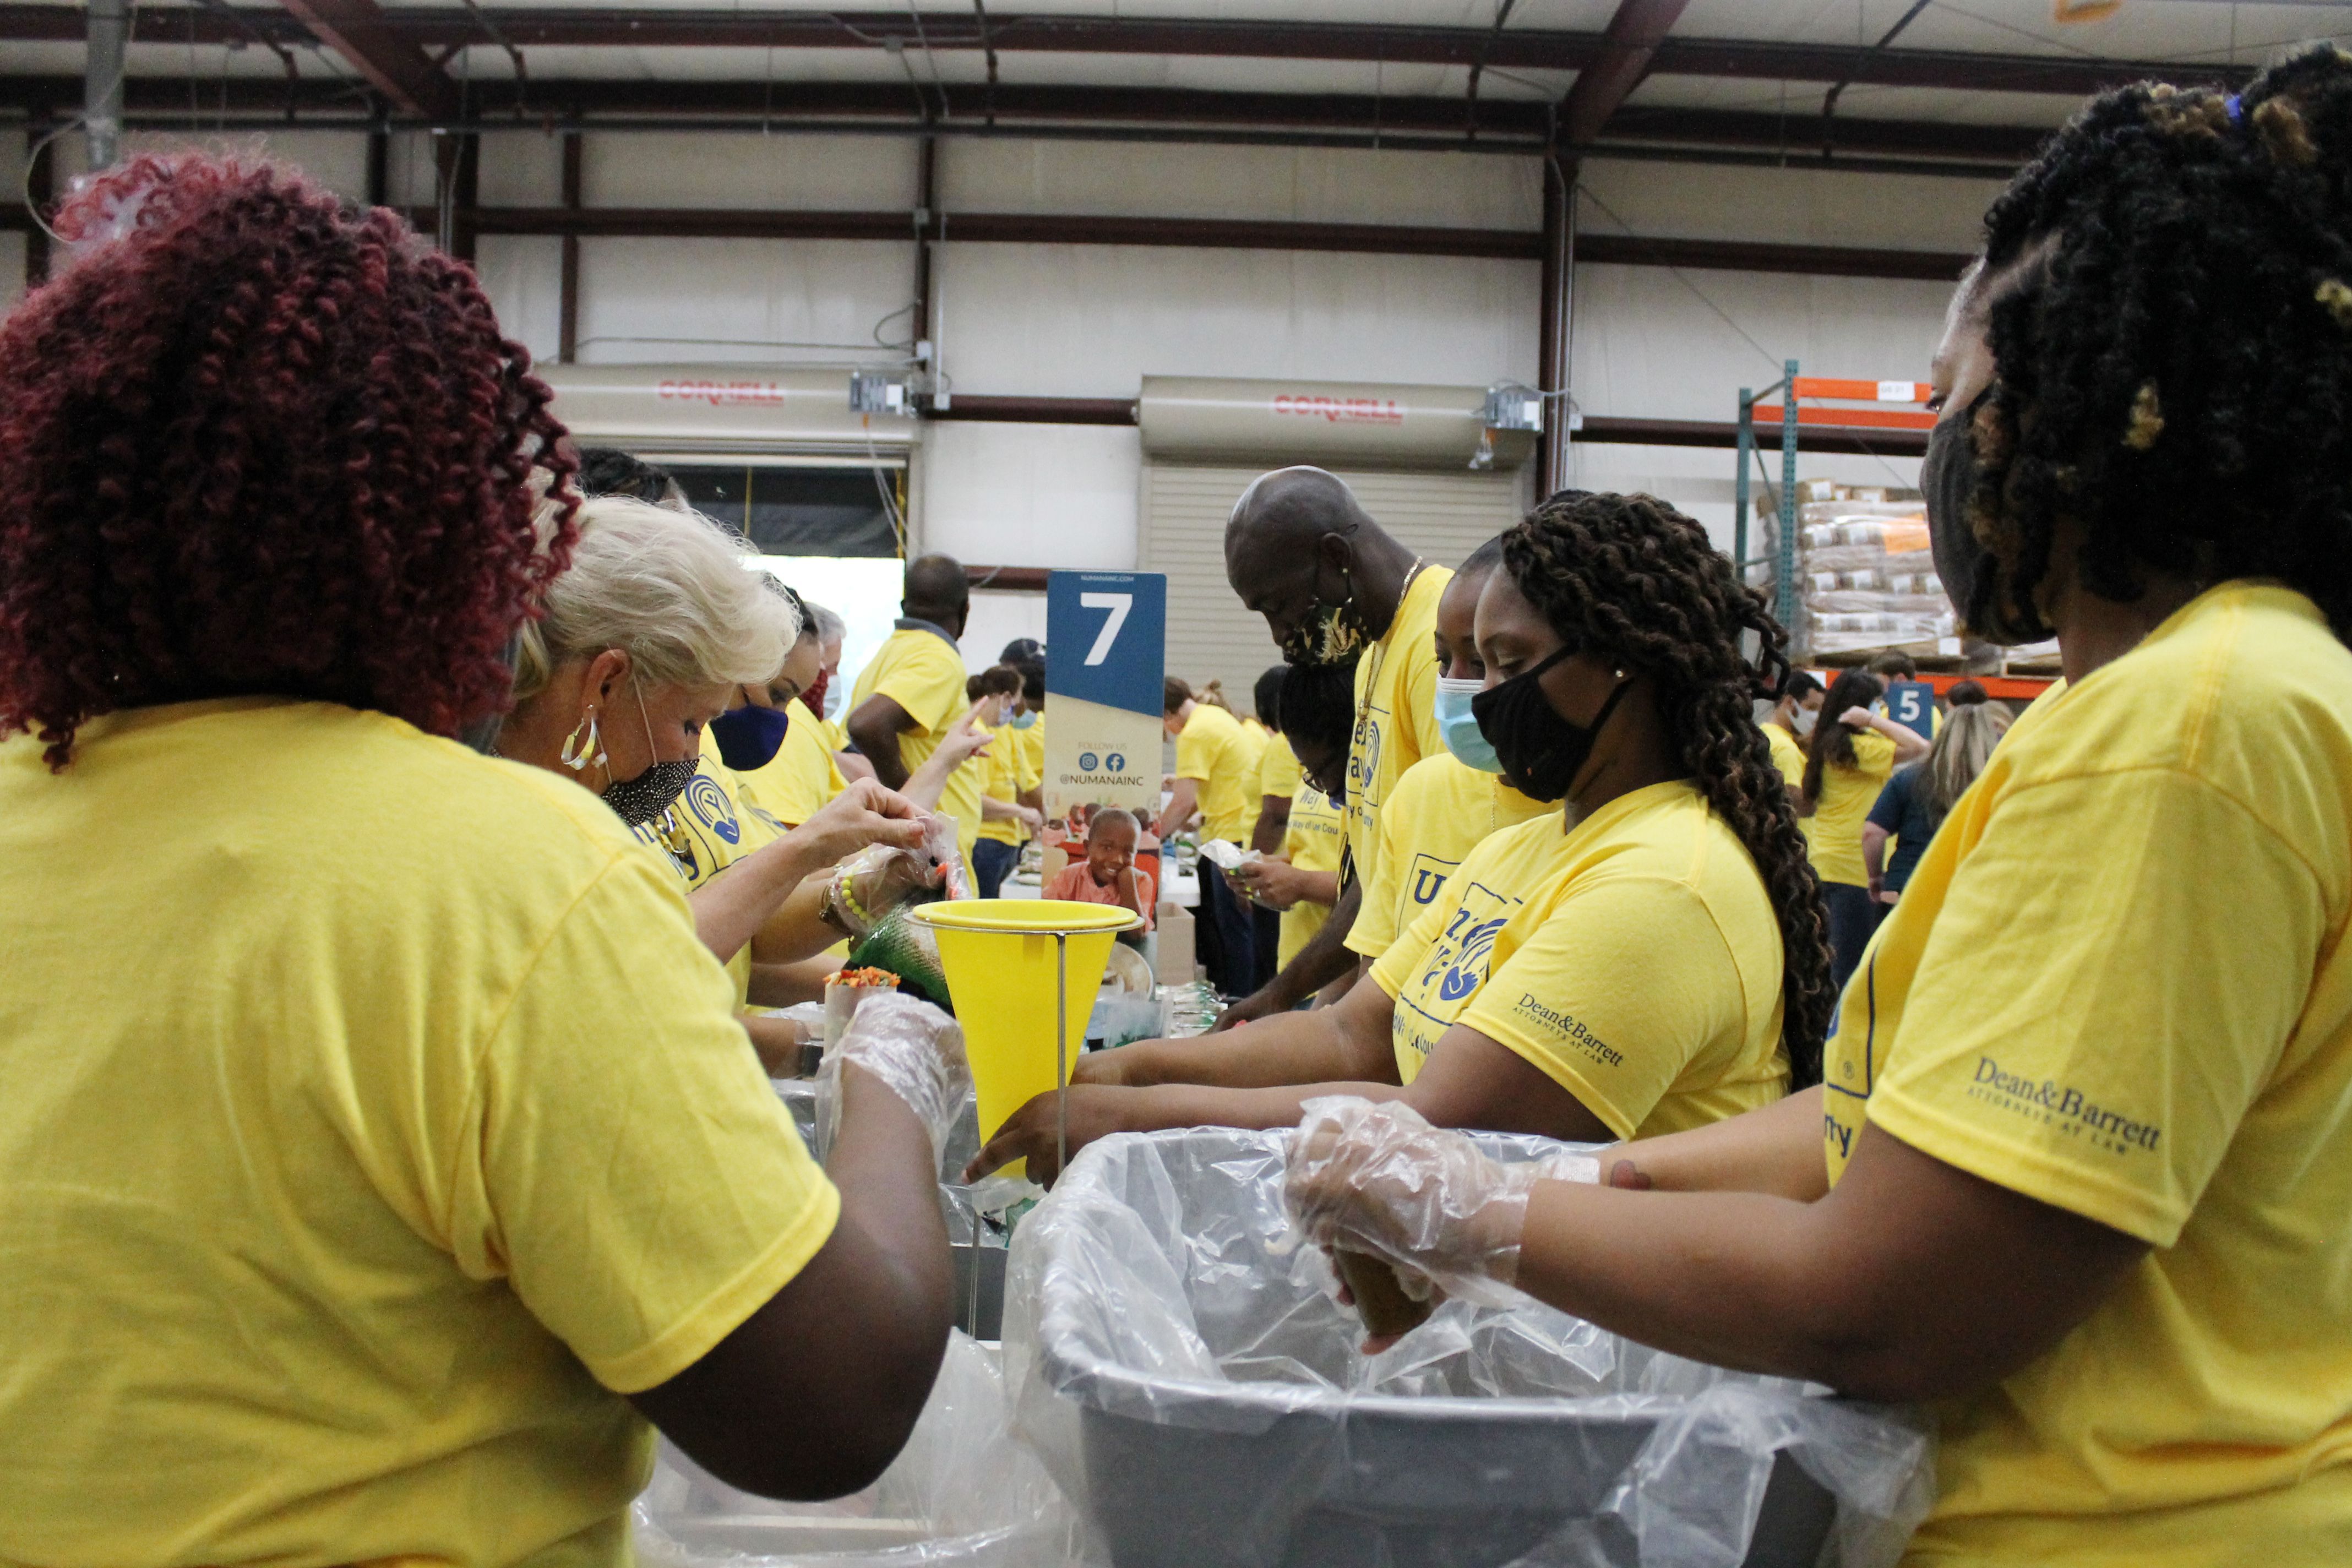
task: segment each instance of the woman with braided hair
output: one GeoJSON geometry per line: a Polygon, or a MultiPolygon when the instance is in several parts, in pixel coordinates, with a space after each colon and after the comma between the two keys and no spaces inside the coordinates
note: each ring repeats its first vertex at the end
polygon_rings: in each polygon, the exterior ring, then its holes
{"type": "MultiPolygon", "coordinates": [[[[1650,497],[1595,495],[1549,500],[1510,533],[1476,603],[1474,637],[1486,670],[1475,714],[1511,786],[1556,807],[1486,837],[1342,1001],[1195,1040],[1143,1042],[1086,1058],[1068,1102],[1071,1147],[1112,1131],[1208,1124],[1266,1128],[1294,1125],[1305,1100],[1338,1093],[1402,1101],[1436,1123],[1603,1142],[1699,1126],[1781,1100],[1791,1082],[1815,1082],[1833,997],[1814,880],[1789,797],[1752,716],[1753,699],[1776,689],[1784,670],[1781,632],[1698,523],[1650,497]],[[1759,663],[1742,657],[1743,636],[1759,637],[1759,663]]],[[[1017,1156],[1050,1171],[1061,1119],[1050,1094],[1017,1111],[971,1164],[974,1175],[1017,1156]]]]}
{"type": "Polygon", "coordinates": [[[2057,636],[2067,684],[2019,719],[1943,821],[1843,995],[1822,1093],[1609,1156],[1606,1184],[1513,1180],[1457,1139],[1381,1105],[1311,1116],[1291,1150],[1293,1207],[1315,1237],[1438,1273],[1496,1275],[1567,1310],[1673,1352],[1885,1399],[1937,1401],[1939,1495],[1907,1562],[2318,1565],[2352,1561],[2352,57],[2322,49],[2268,70],[2240,97],[2140,84],[2101,96],[2054,137],[1990,211],[1984,253],[1956,297],[1933,373],[1939,409],[1922,479],[1939,574],[1973,631],[2006,642],[2057,636]]]}

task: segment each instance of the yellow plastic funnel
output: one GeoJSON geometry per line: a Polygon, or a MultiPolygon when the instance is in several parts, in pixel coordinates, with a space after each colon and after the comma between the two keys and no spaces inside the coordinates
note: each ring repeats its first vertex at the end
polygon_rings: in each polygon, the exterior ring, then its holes
{"type": "MultiPolygon", "coordinates": [[[[983,1143],[1028,1100],[1060,1087],[1083,1047],[1086,1028],[1116,935],[1141,924],[1140,917],[1125,909],[1068,900],[1000,899],[949,900],[918,906],[908,912],[931,929],[961,1028],[975,1084],[979,1125],[983,1143]],[[1057,1061],[1053,1037],[1058,994],[1064,1021],[1062,1054],[1057,1061]]],[[[1013,1162],[1004,1171],[1022,1175],[1025,1162],[1013,1162]]]]}

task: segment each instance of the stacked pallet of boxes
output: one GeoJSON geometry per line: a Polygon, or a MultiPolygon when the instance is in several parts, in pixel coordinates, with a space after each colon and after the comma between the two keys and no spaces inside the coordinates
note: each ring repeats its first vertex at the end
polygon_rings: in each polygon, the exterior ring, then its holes
{"type": "MultiPolygon", "coordinates": [[[[1879,487],[1853,487],[1807,479],[1798,485],[1797,582],[1799,612],[1790,631],[1800,657],[1853,663],[1883,649],[1900,648],[1916,656],[1958,655],[1955,615],[1936,574],[1924,511],[1915,494],[1879,487]]],[[[1769,496],[1758,502],[1757,551],[1747,568],[1748,582],[1771,594],[1778,557],[1778,521],[1769,496]]]]}
{"type": "MultiPolygon", "coordinates": [[[[1800,657],[1833,664],[1860,663],[1879,651],[1900,650],[1922,659],[1982,657],[2013,671],[2032,671],[2056,659],[2054,642],[1999,651],[1959,637],[1957,615],[1936,572],[1923,504],[1913,491],[1803,480],[1799,487],[1797,555],[1798,624],[1791,628],[1800,657]]],[[[1777,553],[1777,520],[1767,502],[1759,506],[1759,556],[1748,565],[1748,582],[1770,593],[1777,553]]]]}
{"type": "Polygon", "coordinates": [[[1936,574],[1925,515],[1917,500],[1855,499],[1806,500],[1799,507],[1798,579],[1802,645],[1813,658],[1893,649],[1926,656],[1959,654],[1955,613],[1936,574]]]}

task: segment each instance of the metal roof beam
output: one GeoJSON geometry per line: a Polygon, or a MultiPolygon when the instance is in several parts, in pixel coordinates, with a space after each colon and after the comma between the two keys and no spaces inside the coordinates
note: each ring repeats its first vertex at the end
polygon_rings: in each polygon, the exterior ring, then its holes
{"type": "MultiPolygon", "coordinates": [[[[1460,133],[1465,111],[1459,99],[998,84],[994,91],[999,132],[1017,136],[1024,121],[1055,126],[1080,121],[1147,126],[1251,126],[1369,131],[1377,125],[1393,136],[1460,133]]],[[[821,117],[907,120],[908,96],[900,83],[533,79],[526,105],[531,116],[595,127],[599,114],[730,116],[750,123],[821,117]]],[[[1790,165],[1819,166],[1813,117],[1628,104],[1616,111],[1592,154],[1641,145],[1755,149],[1780,153],[1790,165]]],[[[2020,163],[2051,132],[2043,127],[1849,119],[1839,121],[1837,165],[1848,154],[1875,154],[2020,163]]],[[[199,120],[223,114],[281,118],[290,103],[304,115],[365,110],[350,82],[309,77],[295,85],[260,77],[205,82],[199,120]]],[[[142,126],[176,125],[190,115],[184,79],[133,76],[126,84],[126,110],[142,126]]],[[[1526,100],[1482,99],[1476,110],[1481,134],[1521,137],[1521,150],[1532,153],[1547,124],[1545,105],[1526,100]]],[[[65,101],[79,89],[73,78],[0,76],[0,110],[65,101]]],[[[518,107],[516,87],[507,80],[477,80],[469,92],[477,114],[509,115],[518,107]]],[[[982,85],[949,83],[944,89],[952,117],[982,118],[987,89],[982,85]]]]}
{"type": "MultiPolygon", "coordinates": [[[[925,14],[925,36],[932,50],[1107,53],[1425,63],[1541,70],[1583,71],[1604,60],[1612,45],[1606,34],[1541,30],[1263,21],[1005,15],[991,12],[985,36],[972,17],[925,14]]],[[[2254,67],[1892,47],[1858,61],[1853,47],[1738,39],[1662,37],[1649,60],[1649,74],[2033,92],[2077,97],[2143,79],[2238,88],[2252,79],[2254,67]]],[[[917,44],[908,13],[878,9],[823,14],[694,9],[483,8],[503,37],[517,45],[862,49],[917,44]]],[[[463,6],[428,6],[377,12],[372,27],[423,48],[485,44],[483,23],[463,6]]],[[[147,6],[137,16],[133,42],[229,43],[239,35],[232,21],[201,7],[147,6]]],[[[0,41],[74,40],[82,37],[79,9],[56,5],[0,4],[0,41]]],[[[304,42],[310,35],[270,7],[240,6],[237,14],[280,38],[304,42]]],[[[299,0],[289,9],[344,10],[353,0],[299,0]]]]}
{"type": "Polygon", "coordinates": [[[408,112],[440,118],[462,111],[460,96],[453,81],[429,58],[421,46],[390,27],[387,14],[372,0],[282,0],[286,9],[324,45],[335,50],[389,100],[408,112]]]}
{"type": "Polygon", "coordinates": [[[1560,123],[1563,138],[1572,146],[1595,141],[1616,110],[1649,71],[1657,50],[1687,4],[1687,0],[1622,0],[1604,32],[1605,42],[1600,58],[1578,75],[1561,107],[1560,123]]]}

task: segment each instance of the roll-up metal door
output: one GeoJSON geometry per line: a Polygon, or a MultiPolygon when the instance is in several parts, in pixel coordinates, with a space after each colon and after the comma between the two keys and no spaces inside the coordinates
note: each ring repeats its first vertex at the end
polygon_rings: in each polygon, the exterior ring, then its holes
{"type": "MultiPolygon", "coordinates": [[[[1259,673],[1281,660],[1262,617],[1244,610],[1226,580],[1223,546],[1224,527],[1235,500],[1263,469],[1147,461],[1143,468],[1140,528],[1142,568],[1168,574],[1167,671],[1196,687],[1217,679],[1237,712],[1249,712],[1251,689],[1259,673]]],[[[1454,566],[1481,542],[1517,522],[1526,508],[1528,479],[1524,472],[1340,471],[1366,510],[1388,531],[1435,564],[1454,566]]]]}

